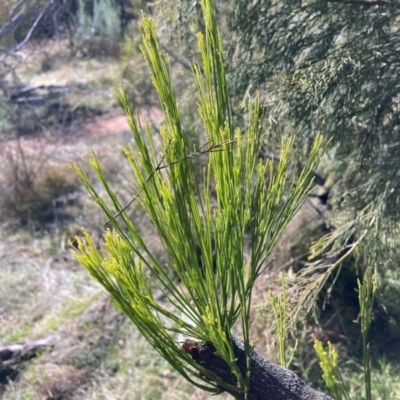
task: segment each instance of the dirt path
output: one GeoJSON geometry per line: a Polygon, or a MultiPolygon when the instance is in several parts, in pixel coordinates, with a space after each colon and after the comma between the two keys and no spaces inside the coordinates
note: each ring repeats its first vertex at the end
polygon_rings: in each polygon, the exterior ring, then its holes
{"type": "MultiPolygon", "coordinates": [[[[88,149],[99,142],[105,143],[109,138],[122,136],[130,131],[125,114],[117,113],[119,114],[106,115],[97,117],[90,121],[75,126],[71,130],[61,137],[52,140],[29,136],[21,138],[17,140],[12,140],[0,145],[0,162],[11,158],[15,158],[19,156],[28,157],[36,156],[41,159],[56,159],[71,160],[86,154],[88,149]]],[[[143,111],[139,115],[142,124],[159,122],[162,118],[162,112],[158,109],[154,107],[143,111]]],[[[123,144],[121,139],[121,145],[123,144]]]]}
{"type": "MultiPolygon", "coordinates": [[[[92,121],[78,126],[72,130],[70,134],[64,138],[63,143],[69,143],[74,142],[77,140],[86,140],[86,139],[103,137],[129,132],[130,130],[125,114],[97,117],[92,121]]],[[[143,111],[138,115],[143,124],[148,123],[158,123],[162,118],[162,112],[157,108],[154,107],[143,111]]]]}

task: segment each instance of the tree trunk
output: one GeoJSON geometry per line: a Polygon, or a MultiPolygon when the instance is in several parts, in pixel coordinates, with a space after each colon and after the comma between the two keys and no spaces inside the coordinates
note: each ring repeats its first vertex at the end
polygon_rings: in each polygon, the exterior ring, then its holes
{"type": "MultiPolygon", "coordinates": [[[[251,361],[251,377],[250,388],[247,400],[334,400],[328,396],[317,391],[303,381],[292,372],[287,369],[275,364],[264,358],[253,350],[250,351],[251,361]]],[[[237,380],[226,363],[215,354],[215,347],[211,344],[202,344],[192,347],[188,351],[194,360],[208,370],[214,373],[227,383],[234,386],[238,386],[237,380]]],[[[244,343],[236,338],[233,338],[234,351],[237,358],[237,363],[242,372],[245,372],[246,359],[244,343]]],[[[236,399],[241,400],[245,400],[245,393],[226,389],[221,386],[221,390],[228,392],[236,399]]]]}

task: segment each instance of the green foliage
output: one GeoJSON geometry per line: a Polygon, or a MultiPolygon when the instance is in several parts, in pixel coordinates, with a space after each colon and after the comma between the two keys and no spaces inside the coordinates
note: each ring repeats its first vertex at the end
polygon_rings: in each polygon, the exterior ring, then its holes
{"type": "Polygon", "coordinates": [[[317,354],[320,360],[320,365],[323,372],[323,378],[326,384],[329,388],[334,396],[335,400],[343,400],[341,399],[351,400],[346,390],[342,379],[339,371],[338,362],[338,355],[332,343],[328,342],[328,351],[324,350],[323,346],[321,342],[315,339],[314,347],[317,354]]]}
{"type": "MultiPolygon", "coordinates": [[[[373,386],[371,383],[371,370],[370,347],[367,338],[373,316],[374,301],[378,285],[378,279],[376,270],[372,276],[370,268],[364,273],[363,284],[358,280],[358,297],[360,305],[360,312],[359,319],[361,330],[363,346],[363,364],[365,391],[365,399],[371,400],[373,395],[373,386]]],[[[338,354],[336,350],[330,342],[328,342],[328,351],[324,351],[322,343],[318,340],[315,340],[314,347],[320,360],[320,365],[323,371],[323,378],[326,384],[330,389],[335,399],[339,400],[352,398],[347,391],[341,375],[339,371],[338,360],[338,354]]],[[[381,368],[384,369],[383,363],[381,368]]]]}
{"type": "MultiPolygon", "coordinates": [[[[395,2],[382,2],[372,5],[367,1],[262,0],[251,2],[244,0],[233,0],[229,2],[218,2],[221,17],[227,26],[223,36],[226,43],[228,79],[232,89],[233,103],[240,111],[245,96],[257,90],[261,92],[260,106],[270,112],[272,126],[268,142],[263,145],[262,154],[277,158],[277,150],[282,134],[293,134],[296,139],[293,150],[301,166],[315,135],[321,132],[330,138],[329,150],[321,168],[322,176],[329,175],[330,189],[328,198],[329,210],[322,208],[320,215],[329,232],[325,237],[321,234],[311,251],[314,258],[312,267],[301,272],[299,281],[306,294],[301,298],[311,307],[330,276],[336,274],[344,259],[351,256],[353,261],[348,264],[365,270],[373,262],[382,276],[390,269],[398,270],[400,186],[398,176],[399,142],[400,134],[398,96],[399,76],[396,72],[400,64],[398,46],[400,31],[399,8],[395,2]],[[316,281],[306,278],[319,270],[316,281]]],[[[174,7],[185,14],[174,25],[185,30],[185,17],[194,20],[195,9],[181,0],[174,7]]]]}
{"type": "Polygon", "coordinates": [[[371,275],[371,270],[368,268],[364,275],[363,283],[359,282],[358,281],[360,310],[360,321],[363,344],[363,360],[364,374],[366,398],[368,400],[372,400],[371,389],[371,371],[370,348],[367,338],[373,315],[373,310],[374,300],[378,284],[378,279],[376,271],[375,271],[374,275],[371,275]]]}
{"type": "Polygon", "coordinates": [[[241,1],[234,2],[232,13],[228,18],[233,31],[230,52],[233,57],[231,80],[239,99],[247,89],[250,80],[254,89],[265,84],[271,89],[264,105],[272,110],[277,121],[286,121],[288,131],[296,135],[297,151],[300,161],[308,141],[321,131],[331,139],[326,168],[334,184],[329,201],[333,207],[326,217],[334,231],[314,248],[325,260],[318,267],[340,265],[334,255],[341,249],[357,247],[357,257],[364,268],[366,260],[377,259],[386,267],[397,268],[396,256],[399,238],[398,230],[400,189],[397,178],[398,142],[399,137],[398,122],[399,114],[397,94],[398,76],[393,72],[400,63],[397,48],[399,37],[399,10],[389,2],[370,8],[367,2],[306,1],[288,0],[282,1],[265,0],[252,3],[241,1]],[[251,18],[260,14],[263,18],[251,18]]]}
{"type": "Polygon", "coordinates": [[[72,166],[88,191],[106,215],[113,229],[105,231],[104,242],[99,248],[87,232],[83,240],[78,239],[79,249],[75,254],[80,263],[85,266],[93,277],[104,286],[114,304],[128,316],[159,354],[190,382],[210,392],[218,392],[217,385],[243,391],[248,390],[250,375],[250,347],[249,324],[252,289],[255,281],[266,268],[265,261],[283,230],[303,202],[310,189],[314,171],[318,163],[322,137],[316,138],[309,157],[298,175],[295,183],[286,191],[289,161],[293,140],[283,139],[279,165],[258,158],[258,150],[263,139],[258,96],[249,103],[249,122],[246,131],[234,128],[230,97],[222,54],[221,40],[217,29],[214,5],[211,0],[201,1],[204,14],[205,33],[196,35],[203,65],[193,64],[192,68],[199,98],[198,111],[208,141],[195,151],[190,151],[177,103],[170,68],[160,49],[153,22],[143,16],[143,50],[166,122],[159,130],[163,157],[158,157],[153,133],[150,127],[143,128],[129,105],[123,89],[119,91],[120,100],[127,114],[135,145],[125,148],[125,155],[132,168],[137,195],[132,200],[138,201],[155,226],[170,261],[166,269],[155,258],[143,240],[136,225],[128,217],[123,206],[104,177],[99,162],[94,153],[88,161],[109,196],[108,202],[100,196],[84,171],[77,165],[72,166]],[[240,384],[238,388],[230,386],[195,362],[190,355],[190,346],[204,342],[211,342],[215,347],[217,354],[228,364],[240,384]],[[232,328],[236,323],[240,326],[247,353],[247,368],[244,374],[237,367],[231,340],[232,328]],[[200,182],[194,166],[195,158],[208,156],[208,162],[204,172],[204,180],[200,182]],[[251,254],[247,260],[243,255],[246,234],[251,237],[251,254]],[[155,295],[159,291],[167,301],[167,305],[160,303],[155,295]],[[169,269],[179,277],[179,283],[172,280],[169,269]],[[196,251],[197,245],[202,253],[201,266],[196,251]],[[212,254],[215,247],[216,263],[212,254]]]}
{"type": "Polygon", "coordinates": [[[277,332],[279,346],[280,364],[286,368],[288,368],[290,364],[296,349],[297,345],[297,340],[295,347],[292,351],[292,355],[288,361],[286,360],[287,346],[287,341],[289,322],[288,306],[287,301],[286,287],[283,273],[281,277],[282,287],[282,292],[274,296],[270,291],[269,296],[270,302],[275,316],[276,322],[277,332]]]}

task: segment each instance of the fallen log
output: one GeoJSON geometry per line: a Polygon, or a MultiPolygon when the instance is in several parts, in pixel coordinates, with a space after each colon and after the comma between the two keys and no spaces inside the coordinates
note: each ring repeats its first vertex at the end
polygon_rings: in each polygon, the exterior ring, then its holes
{"type": "Polygon", "coordinates": [[[48,337],[44,339],[23,344],[13,344],[2,346],[0,346],[0,383],[6,383],[10,380],[14,379],[18,374],[18,370],[22,362],[29,360],[37,356],[41,352],[46,349],[52,348],[54,344],[53,337],[48,337]]]}

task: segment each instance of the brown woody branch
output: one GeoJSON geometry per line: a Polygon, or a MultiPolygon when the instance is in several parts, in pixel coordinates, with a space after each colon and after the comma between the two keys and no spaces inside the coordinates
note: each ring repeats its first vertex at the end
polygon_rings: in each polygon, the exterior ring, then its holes
{"type": "Polygon", "coordinates": [[[330,2],[334,2],[349,5],[359,5],[367,7],[381,6],[385,6],[392,7],[396,9],[400,9],[400,5],[398,2],[387,0],[327,0],[330,2]]]}
{"type": "MultiPolygon", "coordinates": [[[[332,398],[316,390],[304,382],[295,374],[291,371],[276,364],[275,364],[258,354],[255,350],[250,349],[251,365],[251,374],[250,387],[246,400],[333,400],[332,398]]],[[[192,357],[192,358],[206,369],[220,377],[226,383],[233,386],[239,386],[236,378],[227,364],[221,358],[216,355],[215,349],[212,344],[202,344],[185,349],[192,357]]],[[[233,338],[233,345],[238,367],[244,373],[246,369],[246,354],[244,343],[236,338],[233,338]]],[[[227,392],[237,400],[245,400],[245,393],[232,390],[221,387],[221,390],[227,392]]]]}

